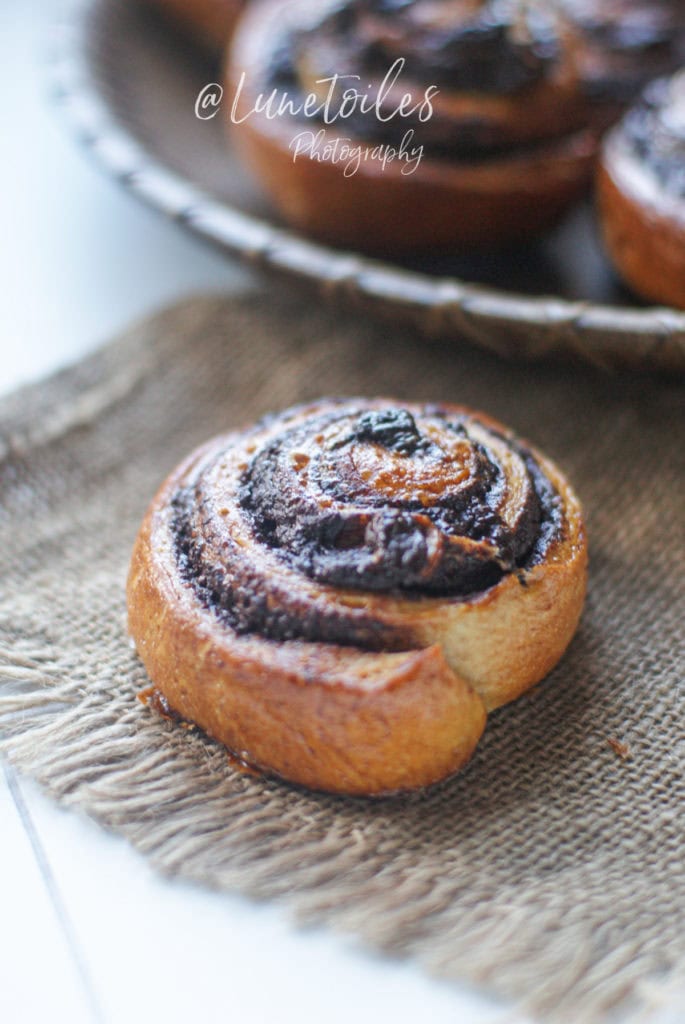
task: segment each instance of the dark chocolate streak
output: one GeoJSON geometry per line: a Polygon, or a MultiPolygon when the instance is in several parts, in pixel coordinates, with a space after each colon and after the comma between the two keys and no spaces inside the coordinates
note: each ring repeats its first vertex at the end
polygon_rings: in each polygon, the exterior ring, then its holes
{"type": "Polygon", "coordinates": [[[639,103],[626,116],[622,124],[622,133],[629,148],[637,159],[654,174],[661,187],[671,195],[685,200],[685,73],[681,73],[679,88],[675,85],[676,80],[659,80],[648,87],[639,103]],[[680,112],[676,117],[676,103],[680,112]]]}
{"type": "MultiPolygon", "coordinates": [[[[488,0],[456,12],[452,22],[418,23],[412,12],[413,3],[406,0],[340,0],[311,30],[284,34],[273,49],[267,85],[296,93],[309,91],[300,81],[298,66],[313,54],[318,77],[357,74],[362,93],[368,81],[380,82],[399,57],[405,61],[401,81],[414,83],[412,93],[419,102],[428,86],[486,96],[509,96],[539,82],[552,72],[561,55],[556,22],[542,4],[527,5],[514,0],[488,0]]],[[[427,121],[416,116],[381,119],[373,112],[357,112],[336,124],[347,134],[372,142],[396,145],[410,128],[415,134],[412,145],[422,145],[432,156],[462,158],[512,151],[511,141],[501,139],[499,130],[489,117],[472,113],[451,118],[435,114],[427,121]]],[[[556,136],[555,125],[550,125],[549,138],[556,136]]]]}
{"type": "MultiPolygon", "coordinates": [[[[357,111],[334,123],[341,134],[373,143],[397,146],[410,129],[413,133],[410,143],[435,159],[470,160],[532,152],[588,126],[603,128],[614,121],[651,79],[674,71],[685,62],[685,6],[681,0],[665,0],[657,5],[649,0],[535,0],[447,0],[431,9],[419,0],[337,0],[311,28],[285,31],[274,40],[265,85],[302,99],[315,79],[326,79],[335,74],[359,76],[359,91],[364,92],[366,82],[380,82],[398,57],[405,61],[401,80],[418,101],[429,86],[469,99],[465,109],[437,107],[428,120],[413,116],[379,118],[374,111],[357,111]],[[492,97],[517,97],[524,106],[530,89],[558,87],[560,78],[566,83],[564,98],[557,92],[556,110],[528,136],[518,127],[501,121],[488,104],[492,97]],[[301,79],[304,67],[309,80],[301,79]]],[[[313,116],[299,120],[324,128],[324,118],[313,116]]]]}
{"type": "Polygon", "coordinates": [[[599,100],[616,100],[621,106],[633,102],[648,81],[676,70],[685,61],[685,6],[681,0],[662,0],[656,4],[653,0],[562,0],[562,8],[572,24],[579,32],[582,45],[587,44],[598,57],[588,69],[584,84],[587,93],[599,100]]]}
{"type": "Polygon", "coordinates": [[[549,16],[543,5],[526,5],[514,0],[488,0],[456,12],[452,20],[437,20],[433,23],[419,21],[413,16],[414,0],[346,0],[331,16],[323,21],[317,32],[346,34],[362,44],[358,49],[359,66],[366,72],[384,72],[398,55],[404,57],[408,73],[420,83],[441,85],[454,89],[500,94],[512,93],[543,78],[560,54],[554,19],[549,16]],[[378,28],[372,36],[363,32],[365,20],[378,28]]]}
{"type": "Polygon", "coordinates": [[[270,639],[301,639],[356,646],[368,650],[399,650],[411,642],[364,604],[342,611],[324,595],[302,601],[260,563],[260,552],[267,549],[298,575],[318,583],[363,592],[399,594],[416,599],[440,595],[466,599],[489,589],[508,573],[522,574],[540,560],[564,526],[560,497],[530,452],[517,441],[489,432],[494,444],[506,443],[520,467],[521,499],[512,523],[504,521],[505,470],[489,446],[469,437],[470,418],[455,418],[427,406],[418,417],[403,408],[335,407],[288,427],[253,454],[237,484],[239,515],[254,547],[240,546],[212,510],[212,499],[204,487],[208,468],[174,495],[172,525],[180,571],[205,605],[239,633],[258,633],[270,639]]]}

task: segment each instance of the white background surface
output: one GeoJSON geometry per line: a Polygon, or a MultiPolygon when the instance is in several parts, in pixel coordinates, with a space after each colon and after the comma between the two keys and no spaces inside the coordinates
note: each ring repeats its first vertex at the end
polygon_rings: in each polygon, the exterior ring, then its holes
{"type": "MultiPolygon", "coordinates": [[[[90,822],[54,807],[32,784],[0,764],[0,1020],[5,1024],[178,1022],[201,1019],[282,1024],[373,1022],[452,1024],[514,1020],[513,1016],[473,993],[430,980],[417,967],[374,956],[348,940],[320,930],[295,930],[279,907],[264,906],[159,878],[127,845],[90,822]]],[[[195,291],[240,288],[248,279],[244,272],[129,197],[87,161],[48,102],[43,61],[56,8],[49,0],[0,0],[4,158],[0,163],[2,274],[0,391],[6,391],[78,358],[134,319],[195,291]]]]}
{"type": "MultiPolygon", "coordinates": [[[[502,1017],[488,1003],[427,978],[415,967],[376,957],[342,938],[317,930],[296,930],[279,907],[264,906],[159,878],[130,847],[90,822],[55,807],[30,783],[0,765],[0,1021],[4,1024],[179,1022],[200,1019],[282,1024],[372,1022],[480,1022],[502,1017]]],[[[0,393],[75,360],[141,316],[196,291],[244,287],[248,275],[130,197],[93,167],[66,131],[48,97],[44,63],[57,6],[47,0],[0,0],[4,160],[0,161],[2,264],[0,319],[0,393]]]]}

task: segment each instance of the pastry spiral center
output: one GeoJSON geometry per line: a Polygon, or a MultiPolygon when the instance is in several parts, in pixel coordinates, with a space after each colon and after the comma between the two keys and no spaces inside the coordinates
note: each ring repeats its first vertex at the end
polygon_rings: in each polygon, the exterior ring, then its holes
{"type": "Polygon", "coordinates": [[[240,500],[261,542],[272,547],[283,560],[312,579],[332,585],[380,591],[416,591],[420,593],[465,594],[488,587],[524,561],[534,546],[543,514],[537,468],[522,448],[471,419],[445,417],[438,409],[414,413],[399,407],[337,411],[287,429],[254,455],[243,475],[240,500]]]}

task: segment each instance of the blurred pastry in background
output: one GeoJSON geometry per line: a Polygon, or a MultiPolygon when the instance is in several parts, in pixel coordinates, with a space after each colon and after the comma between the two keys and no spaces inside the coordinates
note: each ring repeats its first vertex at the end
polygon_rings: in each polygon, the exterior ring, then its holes
{"type": "Polygon", "coordinates": [[[398,2],[387,0],[265,0],[249,5],[236,30],[228,64],[228,106],[236,143],[282,216],[298,229],[324,241],[382,254],[450,247],[493,247],[528,237],[551,227],[591,181],[600,132],[606,123],[606,111],[589,96],[577,67],[575,35],[555,5],[497,0],[421,0],[398,2]],[[273,92],[294,102],[276,115],[258,102],[273,92]],[[344,95],[351,83],[367,98],[367,106],[344,95]]]}
{"type": "Polygon", "coordinates": [[[216,53],[220,53],[229,40],[237,19],[244,5],[245,0],[145,0],[170,18],[177,27],[189,31],[194,41],[199,43],[204,47],[216,53]]]}
{"type": "Polygon", "coordinates": [[[685,69],[670,79],[657,80],[648,86],[642,98],[606,137],[598,174],[598,201],[606,247],[619,273],[638,294],[649,300],[685,308],[685,69]]]}
{"type": "Polygon", "coordinates": [[[250,766],[298,784],[339,793],[375,795],[421,788],[455,773],[467,762],[482,733],[488,712],[515,699],[548,674],[562,656],[577,627],[586,591],[587,547],[581,505],[560,470],[543,455],[488,416],[455,405],[406,403],[387,399],[325,398],[273,414],[247,429],[209,440],[173,472],[152,502],[136,541],[128,583],[129,629],[151,679],[175,713],[197,724],[250,766]]]}
{"type": "Polygon", "coordinates": [[[597,0],[559,0],[575,34],[576,62],[588,95],[605,108],[608,119],[614,119],[626,106],[634,101],[649,81],[672,73],[685,63],[685,3],[680,0],[597,0]]]}

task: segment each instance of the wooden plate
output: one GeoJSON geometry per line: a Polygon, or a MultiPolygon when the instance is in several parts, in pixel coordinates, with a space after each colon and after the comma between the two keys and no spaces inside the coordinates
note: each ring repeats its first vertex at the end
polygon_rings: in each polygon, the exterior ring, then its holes
{"type": "Polygon", "coordinates": [[[435,257],[408,264],[375,260],[313,243],[282,226],[235,158],[219,117],[203,121],[195,117],[195,99],[203,86],[220,78],[219,69],[138,0],[83,0],[56,29],[51,71],[55,92],[77,134],[109,172],[143,200],[225,250],[255,264],[313,285],[325,300],[340,299],[380,315],[415,324],[422,331],[458,341],[465,339],[515,360],[567,355],[607,368],[676,374],[685,372],[685,314],[671,309],[641,307],[617,282],[600,248],[589,200],[544,241],[506,253],[471,258],[435,257]]]}

